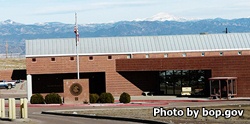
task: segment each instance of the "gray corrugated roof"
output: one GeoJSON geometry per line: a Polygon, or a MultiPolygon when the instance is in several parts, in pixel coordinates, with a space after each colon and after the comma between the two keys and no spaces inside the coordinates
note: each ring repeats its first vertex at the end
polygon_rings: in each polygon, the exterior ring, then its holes
{"type": "MultiPolygon", "coordinates": [[[[250,50],[250,33],[231,33],[227,34],[216,34],[194,35],[187,35],[153,36],[144,36],[122,37],[111,37],[89,38],[80,38],[79,47],[79,55],[87,55],[110,54],[122,54],[145,53],[152,53],[175,52],[181,52],[204,51],[212,51],[235,50],[250,50]]],[[[76,54],[75,47],[75,38],[68,38],[64,39],[46,39],[26,40],[26,57],[37,56],[53,56],[74,55],[76,54]]]]}

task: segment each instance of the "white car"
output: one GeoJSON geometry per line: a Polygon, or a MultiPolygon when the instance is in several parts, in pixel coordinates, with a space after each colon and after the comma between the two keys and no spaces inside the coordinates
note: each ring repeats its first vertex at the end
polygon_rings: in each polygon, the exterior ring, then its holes
{"type": "Polygon", "coordinates": [[[12,81],[0,80],[0,87],[4,87],[8,89],[14,88],[16,85],[16,81],[12,81]]]}

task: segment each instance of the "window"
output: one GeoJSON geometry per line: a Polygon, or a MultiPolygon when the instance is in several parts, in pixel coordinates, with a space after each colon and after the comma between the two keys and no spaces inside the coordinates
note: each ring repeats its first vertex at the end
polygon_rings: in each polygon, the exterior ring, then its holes
{"type": "Polygon", "coordinates": [[[205,56],[205,52],[203,52],[202,51],[201,56],[205,56]]]}
{"type": "Polygon", "coordinates": [[[108,59],[112,59],[112,56],[108,56],[108,59]]]}
{"type": "Polygon", "coordinates": [[[93,56],[89,56],[89,60],[93,60],[93,56]]]}
{"type": "Polygon", "coordinates": [[[36,58],[32,58],[32,62],[36,62],[36,58]]]}
{"type": "Polygon", "coordinates": [[[220,56],[223,56],[223,52],[220,52],[220,56]]]}
{"type": "Polygon", "coordinates": [[[159,85],[158,83],[160,93],[158,94],[163,95],[180,95],[182,90],[182,87],[191,87],[192,90],[194,94],[193,95],[201,96],[205,95],[206,92],[208,92],[208,90],[206,87],[206,83],[205,83],[211,76],[211,70],[165,70],[159,72],[159,78],[158,76],[159,81],[159,85]]]}
{"type": "Polygon", "coordinates": [[[54,56],[52,59],[51,57],[51,61],[55,61],[55,60],[54,56]]]}
{"type": "Polygon", "coordinates": [[[238,55],[242,55],[242,51],[238,51],[238,55]]]}
{"type": "Polygon", "coordinates": [[[70,60],[74,60],[74,57],[70,57],[70,60]]]}
{"type": "Polygon", "coordinates": [[[127,55],[127,59],[129,59],[133,57],[131,56],[133,55],[129,54],[127,55]]]}
{"type": "Polygon", "coordinates": [[[167,58],[168,56],[168,54],[164,54],[164,58],[167,58]]]}
{"type": "Polygon", "coordinates": [[[182,56],[185,57],[186,57],[186,53],[182,53],[182,56]]]}
{"type": "Polygon", "coordinates": [[[144,57],[149,58],[150,57],[149,54],[145,54],[147,55],[144,57]]]}

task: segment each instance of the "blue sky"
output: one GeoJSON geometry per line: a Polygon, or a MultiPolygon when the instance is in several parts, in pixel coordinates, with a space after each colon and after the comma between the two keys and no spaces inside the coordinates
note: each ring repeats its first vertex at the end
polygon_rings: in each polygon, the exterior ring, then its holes
{"type": "Polygon", "coordinates": [[[150,17],[158,13],[163,12],[179,17],[190,18],[197,18],[201,19],[208,18],[215,18],[219,17],[229,19],[237,18],[250,17],[250,0],[0,0],[0,21],[3,21],[9,19],[22,23],[29,24],[44,22],[60,22],[74,24],[74,13],[77,12],[78,16],[78,24],[95,23],[104,23],[125,20],[130,20],[146,18],[150,17]]]}

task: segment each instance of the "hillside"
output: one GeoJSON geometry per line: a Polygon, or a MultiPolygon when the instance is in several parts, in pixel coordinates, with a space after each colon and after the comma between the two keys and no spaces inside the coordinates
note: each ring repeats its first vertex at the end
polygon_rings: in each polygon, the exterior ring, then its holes
{"type": "MultiPolygon", "coordinates": [[[[234,19],[231,20],[218,18],[214,19],[194,20],[184,20],[180,21],[172,20],[162,20],[162,18],[160,22],[158,16],[156,19],[152,19],[137,21],[122,21],[114,23],[92,24],[79,25],[79,29],[80,37],[104,37],[127,36],[134,36],[157,35],[170,35],[193,34],[199,34],[203,32],[211,33],[223,33],[227,27],[229,32],[233,33],[250,32],[250,18],[246,18],[234,19]]],[[[5,20],[7,21],[0,22],[0,54],[6,53],[6,43],[8,47],[8,54],[25,55],[25,40],[30,39],[58,38],[71,38],[75,37],[73,30],[75,25],[71,24],[66,24],[58,22],[51,22],[35,24],[23,24],[15,22],[10,20],[5,20]]]]}
{"type": "Polygon", "coordinates": [[[0,61],[0,70],[9,69],[26,69],[26,63],[25,58],[1,58],[0,61]]]}

